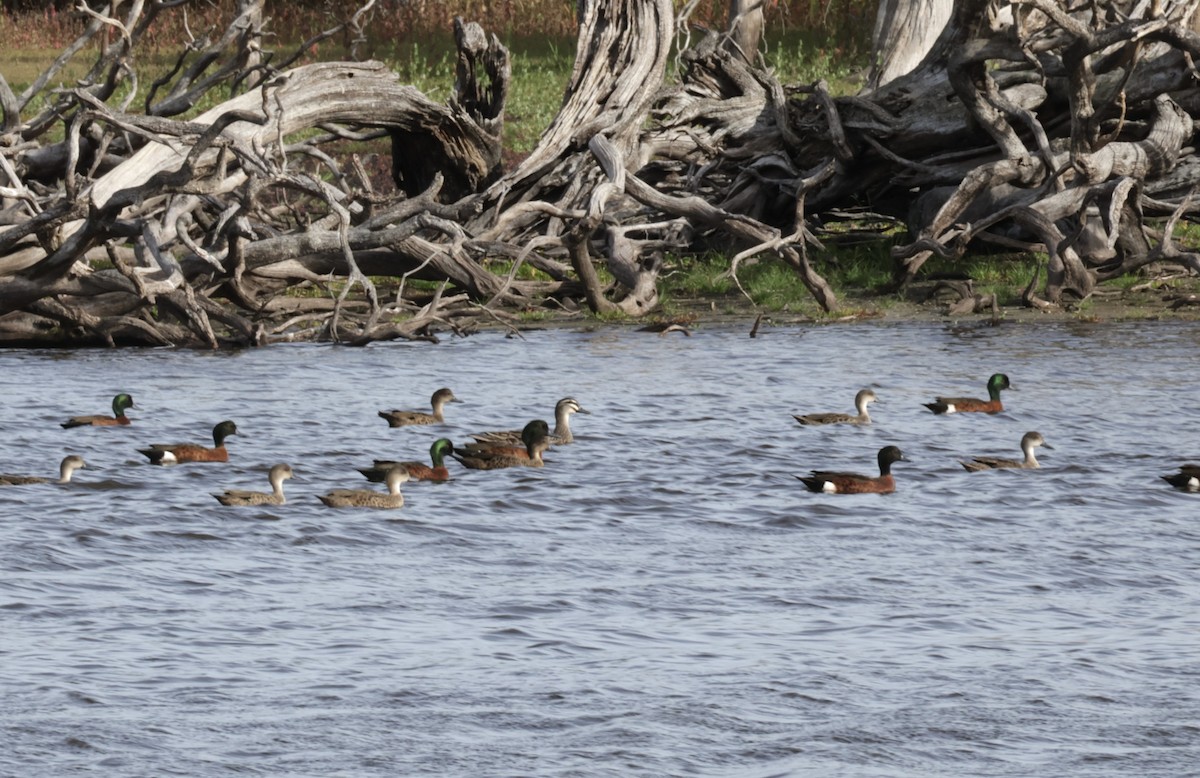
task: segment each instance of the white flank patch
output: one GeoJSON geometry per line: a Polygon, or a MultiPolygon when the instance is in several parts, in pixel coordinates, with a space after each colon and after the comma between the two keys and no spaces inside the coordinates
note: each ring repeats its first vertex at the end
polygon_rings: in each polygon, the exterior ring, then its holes
{"type": "Polygon", "coordinates": [[[947,403],[945,414],[956,413],[956,406],[951,403],[947,403]]]}
{"type": "Polygon", "coordinates": [[[1193,491],[1200,491],[1200,479],[1194,477],[1190,477],[1187,482],[1187,486],[1188,490],[1193,491]]]}
{"type": "Polygon", "coordinates": [[[177,463],[177,459],[173,452],[165,451],[162,456],[161,461],[168,464],[173,464],[177,463]]]}
{"type": "Polygon", "coordinates": [[[828,481],[822,481],[822,492],[827,493],[837,493],[837,489],[836,485],[832,482],[828,481]]]}

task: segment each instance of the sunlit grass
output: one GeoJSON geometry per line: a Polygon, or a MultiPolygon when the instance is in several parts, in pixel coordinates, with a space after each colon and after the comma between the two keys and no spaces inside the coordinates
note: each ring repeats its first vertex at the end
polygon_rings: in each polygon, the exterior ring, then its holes
{"type": "MultiPolygon", "coordinates": [[[[932,258],[922,268],[917,280],[935,280],[941,278],[954,278],[969,279],[973,282],[972,289],[975,294],[984,295],[993,294],[1000,305],[1020,304],[1022,294],[1033,278],[1045,264],[1045,256],[1036,253],[1002,252],[970,254],[957,259],[932,258]]],[[[1042,271],[1040,280],[1044,282],[1046,274],[1042,271]]]]}
{"type": "MultiPolygon", "coordinates": [[[[675,306],[698,299],[711,301],[718,309],[744,309],[748,302],[758,309],[771,312],[790,311],[817,314],[816,304],[797,272],[791,266],[772,256],[741,264],[735,276],[730,273],[731,258],[720,254],[709,254],[703,256],[671,257],[663,276],[662,298],[664,309],[670,311],[675,306]]],[[[837,291],[841,278],[827,277],[837,291]]]]}
{"type": "Polygon", "coordinates": [[[557,114],[563,99],[574,61],[574,41],[565,39],[558,41],[543,40],[539,44],[532,41],[514,44],[512,52],[512,78],[505,119],[505,147],[516,152],[529,152],[557,114]]]}
{"type": "Polygon", "coordinates": [[[1185,221],[1177,223],[1174,236],[1177,243],[1182,249],[1194,251],[1200,249],[1200,223],[1185,221]]]}
{"type": "Polygon", "coordinates": [[[1136,273],[1128,273],[1111,280],[1105,283],[1109,288],[1118,289],[1124,291],[1130,291],[1137,287],[1147,284],[1147,278],[1136,273]]]}
{"type": "MultiPolygon", "coordinates": [[[[496,258],[485,258],[482,263],[491,272],[497,275],[506,277],[511,273],[514,264],[512,260],[496,258]]],[[[548,276],[528,262],[522,262],[514,277],[517,280],[540,280],[545,281],[550,280],[548,276]]]]}
{"type": "Polygon", "coordinates": [[[843,48],[832,45],[817,35],[796,30],[768,40],[764,59],[782,85],[810,84],[820,80],[825,80],[833,94],[842,95],[857,92],[862,85],[866,72],[867,59],[858,47],[843,48]]]}
{"type": "Polygon", "coordinates": [[[838,245],[834,240],[826,240],[826,252],[810,252],[812,264],[836,289],[856,293],[877,293],[892,283],[892,262],[890,251],[893,244],[890,239],[884,238],[838,245]]]}
{"type": "Polygon", "coordinates": [[[377,51],[377,58],[389,65],[402,82],[413,85],[432,100],[445,101],[450,95],[455,75],[455,64],[453,52],[449,45],[435,46],[422,45],[416,41],[384,51],[377,51]]]}

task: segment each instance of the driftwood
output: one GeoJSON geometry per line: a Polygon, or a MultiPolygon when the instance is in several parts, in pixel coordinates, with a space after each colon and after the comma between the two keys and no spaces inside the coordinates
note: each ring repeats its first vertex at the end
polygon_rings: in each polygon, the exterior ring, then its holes
{"type": "MultiPolygon", "coordinates": [[[[836,309],[836,294],[819,272],[834,222],[868,218],[908,226],[911,238],[894,251],[896,284],[915,280],[930,256],[955,258],[984,243],[1046,254],[1046,286],[1027,290],[1027,304],[1043,307],[1090,295],[1102,281],[1160,260],[1199,272],[1200,257],[1173,238],[1174,227],[1197,214],[1200,163],[1195,154],[1200,37],[1184,27],[1200,0],[1065,7],[1050,0],[1023,0],[1008,7],[1008,21],[984,0],[961,1],[919,65],[897,65],[858,95],[837,98],[822,82],[785,88],[760,64],[761,2],[732,0],[728,32],[697,35],[667,0],[582,0],[576,63],[559,112],[532,153],[510,171],[502,167],[504,104],[511,76],[505,47],[475,23],[455,21],[458,64],[453,96],[445,105],[430,100],[378,63],[332,62],[301,66],[263,49],[262,0],[242,0],[226,31],[190,43],[168,73],[157,75],[140,111],[113,98],[139,79],[130,55],[155,19],[188,3],[127,5],[121,17],[89,9],[89,26],[64,59],[108,31],[110,39],[81,85],[56,93],[43,111],[29,110],[62,63],[18,95],[0,79],[0,341],[217,346],[319,337],[359,345],[383,338],[434,339],[436,331],[469,332],[482,321],[506,324],[512,311],[550,306],[641,316],[656,309],[663,264],[668,254],[719,249],[731,255],[733,280],[744,265],[773,256],[795,270],[823,309],[836,309]],[[395,191],[378,192],[359,159],[334,153],[338,141],[390,140],[395,191]],[[237,95],[188,121],[176,118],[219,85],[237,95]]],[[[371,0],[340,28],[362,33],[379,10],[371,0]]],[[[996,309],[967,289],[954,313],[996,309]]],[[[904,16],[903,2],[889,0],[892,18],[904,16]]]]}
{"type": "MultiPolygon", "coordinates": [[[[1200,57],[1200,38],[1182,29],[1182,20],[1196,8],[1194,3],[1173,8],[1175,17],[1132,19],[1104,26],[1068,15],[1055,5],[1038,0],[1029,4],[1041,18],[1019,47],[1001,42],[975,42],[962,46],[949,62],[950,84],[1001,154],[994,162],[975,159],[953,187],[931,192],[916,221],[916,240],[896,251],[898,281],[910,281],[930,255],[961,255],[969,243],[984,236],[1007,245],[1039,250],[1048,255],[1045,301],[1027,293],[1032,304],[1060,303],[1065,295],[1080,299],[1090,296],[1097,282],[1120,275],[1153,261],[1161,252],[1151,249],[1154,231],[1145,223],[1149,214],[1194,213],[1187,192],[1200,184],[1194,171],[1174,177],[1195,131],[1193,118],[1175,99],[1196,91],[1187,64],[1190,57],[1200,57]],[[1021,69],[995,70],[995,62],[1028,63],[1033,60],[1044,75],[1034,84],[1021,69]],[[1171,193],[1166,199],[1146,196],[1150,187],[1171,193]],[[1048,118],[1059,120],[1058,137],[1051,137],[1048,118]],[[1143,61],[1143,49],[1157,51],[1157,57],[1143,61]],[[1047,112],[1057,104],[1068,107],[1064,113],[1047,112]]],[[[939,171],[922,170],[917,177],[926,179],[939,171]]]]}

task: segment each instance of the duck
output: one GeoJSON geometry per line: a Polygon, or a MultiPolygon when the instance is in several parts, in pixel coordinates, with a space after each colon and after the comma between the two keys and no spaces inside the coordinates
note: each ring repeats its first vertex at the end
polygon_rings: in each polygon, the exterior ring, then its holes
{"type": "Polygon", "coordinates": [[[895,482],[891,470],[892,464],[899,461],[908,461],[900,449],[892,444],[880,449],[877,456],[880,475],[876,477],[847,472],[815,471],[809,476],[797,476],[810,491],[817,492],[846,494],[861,493],[891,493],[895,491],[895,482]]]}
{"type": "Polygon", "coordinates": [[[226,420],[217,424],[213,430],[214,447],[210,448],[197,444],[190,443],[174,444],[153,444],[148,448],[138,450],[154,465],[167,465],[190,462],[228,462],[228,454],[225,444],[226,437],[237,434],[237,429],[234,421],[226,420]]]}
{"type": "Polygon", "coordinates": [[[993,469],[1015,468],[1020,469],[1035,469],[1041,467],[1033,450],[1039,446],[1053,451],[1053,446],[1048,444],[1040,432],[1031,431],[1022,436],[1020,445],[1024,455],[1024,460],[1017,460],[994,457],[976,457],[969,461],[960,462],[965,469],[972,472],[993,469]]]}
{"type": "MultiPolygon", "coordinates": [[[[590,411],[583,408],[574,397],[564,397],[557,402],[555,408],[555,427],[548,437],[551,445],[564,445],[572,443],[574,439],[570,425],[570,415],[577,413],[590,415],[590,411]]],[[[521,435],[523,430],[508,430],[479,433],[471,436],[480,443],[522,446],[521,435]]]]}
{"type": "Polygon", "coordinates": [[[985,400],[973,398],[951,397],[937,397],[933,403],[924,403],[926,407],[936,414],[946,414],[966,412],[981,412],[993,414],[1004,410],[1000,397],[1001,390],[1014,389],[1007,375],[1000,373],[995,373],[988,379],[987,386],[989,399],[985,400]]]}
{"type": "Polygon", "coordinates": [[[83,426],[123,426],[130,425],[131,421],[125,414],[125,409],[136,408],[131,394],[121,393],[115,396],[112,401],[113,416],[102,415],[85,415],[72,417],[66,421],[61,423],[61,427],[65,429],[83,426]]]}
{"type": "Polygon", "coordinates": [[[525,448],[479,443],[469,444],[460,448],[453,456],[467,468],[486,470],[520,466],[541,467],[545,464],[541,455],[550,448],[548,423],[543,420],[532,420],[522,429],[522,439],[525,448]]]}
{"type": "Polygon", "coordinates": [[[452,441],[446,438],[439,438],[432,443],[430,450],[432,467],[421,462],[409,461],[402,462],[376,459],[371,467],[358,469],[370,482],[384,482],[388,471],[398,465],[406,468],[412,480],[420,480],[444,482],[450,480],[450,474],[444,463],[445,457],[456,452],[452,441]]]}
{"type": "Polygon", "coordinates": [[[431,397],[432,414],[419,411],[397,410],[379,411],[378,415],[386,420],[390,427],[398,427],[444,423],[444,407],[447,403],[460,402],[449,388],[444,387],[437,390],[431,397]]]}
{"type": "Polygon", "coordinates": [[[50,483],[65,484],[70,482],[75,471],[86,467],[86,461],[79,455],[68,455],[60,462],[60,476],[57,480],[47,477],[0,474],[0,486],[12,486],[50,483]]]}
{"type": "Polygon", "coordinates": [[[1179,467],[1179,473],[1159,476],[1164,480],[1176,488],[1184,491],[1193,492],[1200,491],[1200,465],[1192,464],[1185,464],[1179,467]]]}
{"type": "Polygon", "coordinates": [[[401,508],[404,504],[404,498],[400,490],[401,484],[411,479],[409,473],[404,466],[396,466],[388,471],[384,479],[388,489],[387,493],[370,490],[338,489],[317,497],[321,502],[330,507],[401,508]]]}
{"type": "Polygon", "coordinates": [[[283,491],[283,481],[293,477],[293,471],[289,464],[283,463],[272,465],[269,471],[268,478],[273,490],[269,493],[255,491],[235,490],[225,490],[223,494],[214,494],[215,499],[223,505],[235,506],[282,505],[287,502],[283,491]]]}
{"type": "Polygon", "coordinates": [[[804,426],[826,425],[839,423],[862,424],[869,424],[871,420],[868,411],[868,404],[879,400],[873,390],[868,388],[860,390],[856,395],[855,400],[857,415],[842,413],[819,413],[803,415],[793,415],[797,422],[804,426]]]}

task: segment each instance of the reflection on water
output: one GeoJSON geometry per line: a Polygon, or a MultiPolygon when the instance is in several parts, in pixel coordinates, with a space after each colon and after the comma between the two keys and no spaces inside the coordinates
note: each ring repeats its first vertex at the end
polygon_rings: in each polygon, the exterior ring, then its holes
{"type": "Polygon", "coordinates": [[[1196,496],[1173,491],[1157,478],[1200,453],[1190,414],[1200,325],[1163,324],[967,327],[873,324],[763,331],[703,330],[688,338],[614,330],[477,336],[440,345],[378,344],[362,349],[299,345],[223,354],[172,351],[0,352],[3,430],[0,471],[52,475],[66,452],[88,459],[72,484],[0,489],[3,739],[0,774],[59,776],[89,769],[107,774],[596,775],[1183,775],[1195,770],[1200,704],[1186,690],[1195,667],[1200,558],[1196,496]],[[550,451],[546,468],[477,473],[456,467],[451,484],[408,483],[402,511],[328,510],[313,497],[331,488],[367,486],[355,469],[376,457],[424,459],[433,437],[520,426],[569,394],[593,413],[572,419],[577,443],[550,451]],[[819,467],[871,472],[879,447],[903,447],[896,495],[831,496],[808,493],[794,476],[819,467]],[[236,420],[230,463],[153,468],[135,450],[153,442],[208,441],[215,422],[236,420]],[[937,394],[982,396],[988,374],[1006,371],[1016,386],[1000,415],[935,417],[921,406],[937,394]],[[956,460],[980,454],[1018,457],[1021,434],[1036,428],[1052,444],[1039,471],[964,472],[956,460]],[[211,497],[227,488],[266,490],[266,468],[283,460],[295,467],[286,505],[227,509],[211,497]],[[444,427],[391,429],[375,413],[387,407],[419,408],[443,384],[458,395],[444,427]],[[878,394],[871,427],[801,428],[790,414],[853,410],[854,392],[868,386],[878,394]],[[131,428],[60,429],[68,415],[104,412],[117,391],[131,391],[138,405],[131,428]]]}

